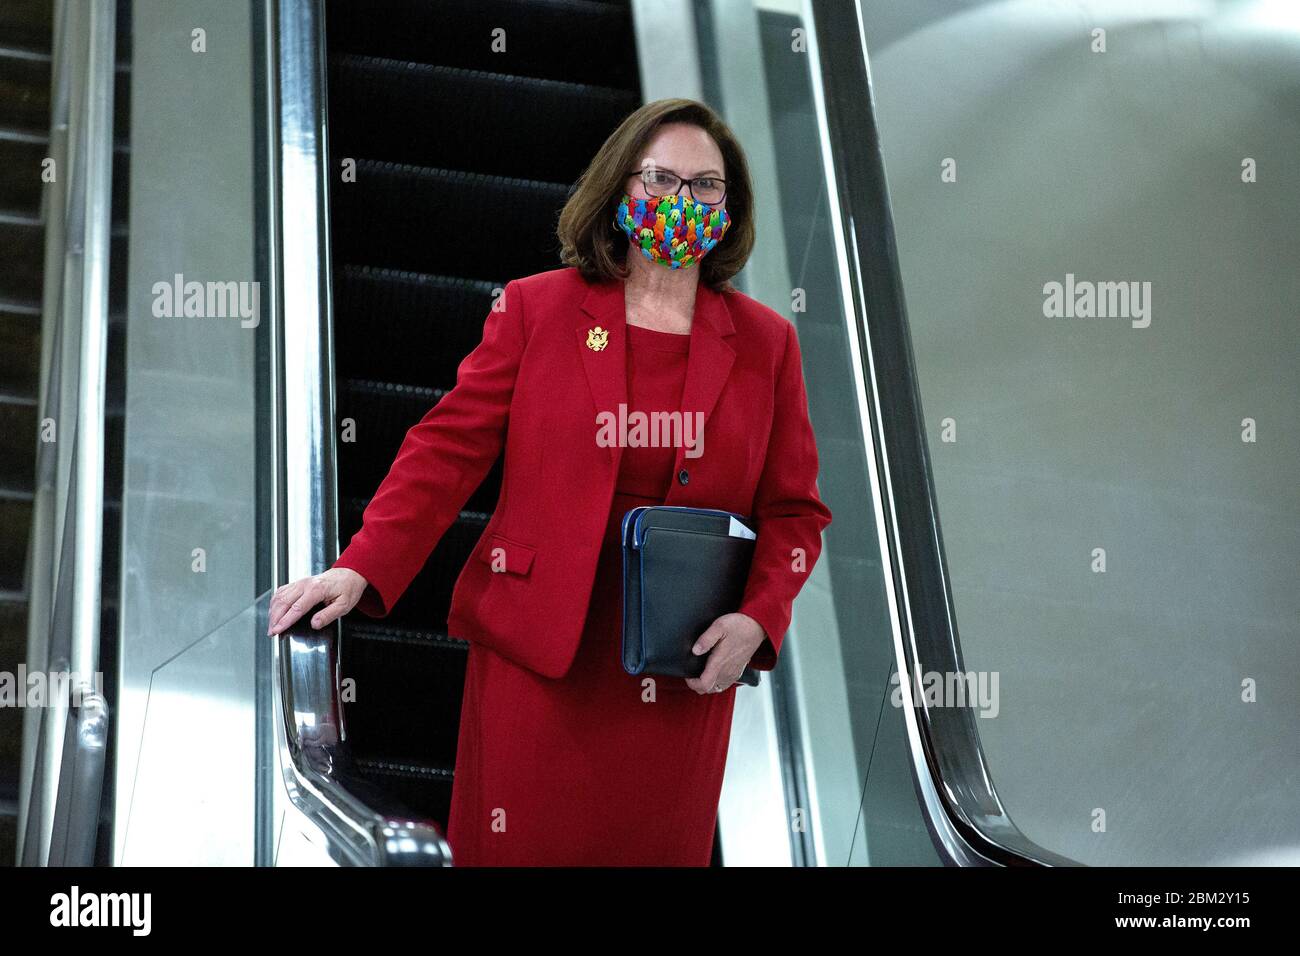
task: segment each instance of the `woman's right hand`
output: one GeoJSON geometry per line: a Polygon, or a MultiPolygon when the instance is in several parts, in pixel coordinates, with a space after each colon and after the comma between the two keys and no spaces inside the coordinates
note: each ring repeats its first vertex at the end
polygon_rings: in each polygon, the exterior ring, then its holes
{"type": "Polygon", "coordinates": [[[279,634],[300,618],[307,610],[321,603],[327,604],[311,618],[311,627],[320,629],[350,611],[361,598],[368,584],[364,576],[349,568],[331,568],[318,575],[299,579],[277,589],[270,605],[268,635],[279,634]]]}

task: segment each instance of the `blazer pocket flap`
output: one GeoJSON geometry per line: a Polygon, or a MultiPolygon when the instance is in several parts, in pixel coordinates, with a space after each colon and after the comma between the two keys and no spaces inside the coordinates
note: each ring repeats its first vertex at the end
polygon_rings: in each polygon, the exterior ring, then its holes
{"type": "Polygon", "coordinates": [[[505,538],[496,534],[489,536],[483,547],[479,548],[479,558],[490,566],[491,571],[525,575],[529,573],[535,554],[534,549],[505,538]]]}

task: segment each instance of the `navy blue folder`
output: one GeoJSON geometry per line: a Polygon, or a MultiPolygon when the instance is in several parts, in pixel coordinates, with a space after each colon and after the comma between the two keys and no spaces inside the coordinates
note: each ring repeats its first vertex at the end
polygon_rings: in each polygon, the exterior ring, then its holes
{"type": "MultiPolygon", "coordinates": [[[[702,674],[708,655],[693,655],[691,647],[717,617],[739,610],[757,537],[746,517],[722,510],[667,506],[645,506],[628,510],[622,522],[623,586],[623,667],[628,673],[697,678],[702,674]]],[[[753,686],[759,684],[759,672],[747,666],[738,681],[753,686]]]]}

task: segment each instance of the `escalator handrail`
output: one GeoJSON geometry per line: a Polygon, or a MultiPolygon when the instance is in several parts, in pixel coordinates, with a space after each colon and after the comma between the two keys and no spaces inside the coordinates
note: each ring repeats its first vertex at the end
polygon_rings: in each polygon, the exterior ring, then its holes
{"type": "MultiPolygon", "coordinates": [[[[50,153],[56,174],[42,197],[45,244],[40,409],[70,441],[39,441],[26,588],[29,599],[27,666],[72,676],[69,687],[78,697],[95,683],[99,664],[101,571],[104,497],[104,438],[113,155],[116,5],[56,0],[51,81],[50,153]]],[[[33,754],[24,753],[19,786],[18,861],[25,865],[89,865],[93,860],[99,817],[104,748],[109,727],[104,699],[93,694],[80,707],[61,697],[24,718],[36,722],[33,754]]]]}
{"type": "Polygon", "coordinates": [[[97,842],[100,805],[109,732],[109,710],[106,699],[96,691],[81,695],[80,702],[69,707],[65,732],[53,828],[50,841],[49,866],[88,866],[94,864],[97,842]]]}
{"type": "MultiPolygon", "coordinates": [[[[266,297],[273,305],[274,430],[276,437],[276,580],[284,583],[328,569],[337,555],[338,533],[334,432],[334,381],[325,110],[325,51],[323,3],[318,0],[265,0],[270,155],[268,165],[272,281],[279,284],[279,294],[266,297]]],[[[339,623],[314,631],[303,618],[274,641],[271,695],[276,708],[275,743],[288,799],[324,837],[328,854],[340,864],[364,866],[445,866],[451,863],[451,850],[435,822],[419,816],[359,776],[348,742],[339,692],[339,623]]]]}
{"type": "Polygon", "coordinates": [[[450,866],[451,850],[435,823],[413,814],[400,802],[365,780],[358,772],[345,733],[338,691],[338,623],[317,631],[299,621],[276,640],[276,698],[281,704],[278,726],[284,782],[291,800],[326,837],[328,853],[340,864],[358,866],[450,866]]]}

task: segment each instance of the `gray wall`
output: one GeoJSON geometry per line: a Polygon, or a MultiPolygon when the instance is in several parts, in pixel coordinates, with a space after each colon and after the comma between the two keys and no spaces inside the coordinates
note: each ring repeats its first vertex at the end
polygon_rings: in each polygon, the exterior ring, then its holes
{"type": "Polygon", "coordinates": [[[965,667],[1000,674],[1000,712],[978,722],[996,785],[1020,829],[1051,849],[1091,864],[1300,862],[1300,680],[1300,589],[1296,588],[1300,541],[1298,322],[1300,180],[1300,18],[1283,7],[1240,3],[1041,2],[952,5],[946,18],[922,4],[909,25],[896,4],[863,1],[872,73],[965,667]],[[1151,322],[1144,329],[1125,318],[1046,318],[1043,286],[1069,274],[1079,280],[1151,282],[1151,322]],[[1107,29],[1107,53],[1091,51],[1093,27],[1107,29]],[[1258,183],[1240,180],[1245,157],[1258,163],[1258,183]],[[1257,442],[1242,442],[1242,419],[1257,421],[1257,442]],[[957,182],[939,178],[945,158],[957,160],[957,182]],[[1258,702],[1242,701],[1244,680],[1257,682],[1258,702]],[[940,440],[945,418],[955,420],[956,442],[940,440]],[[1094,548],[1105,548],[1106,572],[1092,570],[1094,548]]]}

